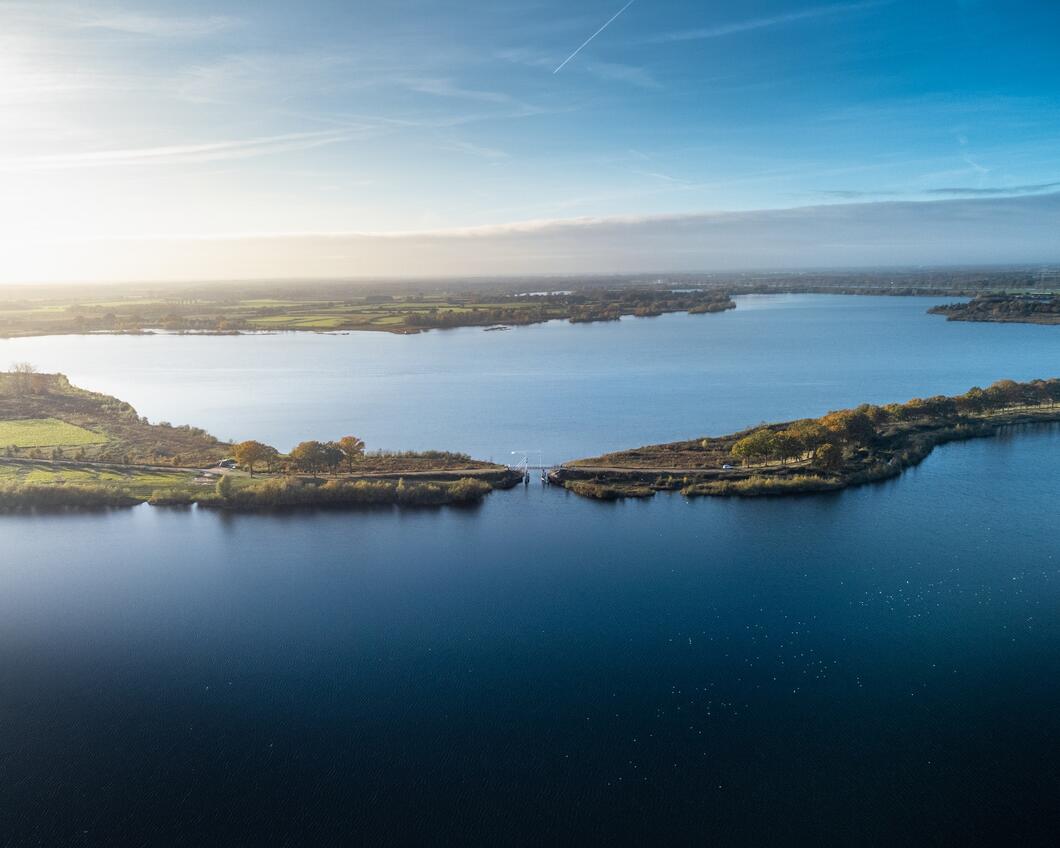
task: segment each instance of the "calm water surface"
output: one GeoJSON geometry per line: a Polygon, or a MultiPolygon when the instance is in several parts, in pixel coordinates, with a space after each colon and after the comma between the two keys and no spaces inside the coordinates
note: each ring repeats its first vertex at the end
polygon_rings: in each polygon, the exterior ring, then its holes
{"type": "MultiPolygon", "coordinates": [[[[473,510],[327,512],[240,516],[146,508],[94,515],[0,516],[0,845],[111,845],[589,844],[1052,845],[1060,772],[1060,536],[1060,429],[1040,429],[944,447],[897,481],[827,496],[774,500],[695,500],[665,495],[646,502],[600,504],[537,486],[493,495],[473,510]]],[[[684,317],[589,328],[583,344],[563,324],[502,333],[457,333],[370,340],[418,354],[387,363],[358,337],[34,340],[0,349],[132,400],[154,417],[206,423],[226,436],[263,432],[280,445],[325,428],[342,410],[373,409],[363,422],[420,409],[383,444],[507,445],[499,421],[526,440],[546,428],[570,454],[623,445],[848,404],[1057,372],[1055,329],[945,324],[920,315],[925,302],[882,300],[883,313],[827,298],[756,301],[761,307],[700,324],[684,317]],[[444,364],[494,374],[499,408],[463,373],[432,394],[444,364]],[[422,405],[390,397],[384,377],[403,368],[422,405]],[[274,389],[270,366],[287,361],[293,402],[274,389]],[[547,400],[563,385],[584,402],[551,412],[547,400]],[[728,317],[765,328],[751,340],[724,328],[728,317]],[[555,350],[567,351],[566,369],[543,389],[540,374],[564,361],[555,350]],[[554,351],[520,365],[552,333],[554,351]],[[312,365],[328,350],[342,363],[312,365]]]]}
{"type": "Polygon", "coordinates": [[[503,462],[513,450],[540,449],[551,462],[644,444],[732,431],[765,420],[783,420],[865,402],[892,402],[924,394],[955,393],[1002,378],[1029,379],[1060,374],[1060,334],[1055,327],[959,323],[924,314],[933,301],[922,298],[815,296],[741,296],[738,310],[703,316],[673,315],[592,325],[556,322],[495,333],[473,328],[406,336],[372,333],[230,337],[61,337],[0,341],[0,363],[27,360],[46,370],[67,373],[77,384],[126,399],[151,419],[200,425],[221,438],[259,438],[285,450],[305,439],[358,434],[373,448],[463,450],[503,462]]]}
{"type": "Polygon", "coordinates": [[[469,844],[580,844],[602,838],[729,844],[979,844],[1003,820],[1012,844],[1048,844],[1056,801],[1060,682],[1060,549],[1053,510],[1060,495],[1060,431],[946,446],[902,480],[827,497],[726,502],[661,496],[648,503],[598,504],[539,487],[492,495],[480,509],[223,517],[198,511],[136,510],[108,515],[0,518],[4,549],[0,603],[0,789],[7,845],[469,844]]]}

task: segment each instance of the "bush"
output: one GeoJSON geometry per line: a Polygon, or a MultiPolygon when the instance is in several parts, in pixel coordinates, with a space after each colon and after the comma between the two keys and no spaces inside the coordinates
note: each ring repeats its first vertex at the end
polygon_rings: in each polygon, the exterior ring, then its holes
{"type": "Polygon", "coordinates": [[[0,485],[0,512],[65,509],[72,508],[88,509],[130,506],[135,504],[139,501],[124,489],[102,486],[70,485],[41,485],[35,484],[13,485],[0,485]]]}
{"type": "Polygon", "coordinates": [[[464,478],[451,482],[424,482],[409,484],[402,480],[352,480],[335,479],[319,485],[305,482],[297,478],[272,478],[250,485],[233,489],[226,497],[203,501],[204,505],[246,510],[268,508],[390,505],[435,506],[478,502],[493,489],[487,482],[473,478],[464,478]]]}

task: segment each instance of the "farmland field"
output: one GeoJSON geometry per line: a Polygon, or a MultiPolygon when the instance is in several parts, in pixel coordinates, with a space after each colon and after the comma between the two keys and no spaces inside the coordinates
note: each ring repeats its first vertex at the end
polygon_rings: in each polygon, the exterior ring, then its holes
{"type": "Polygon", "coordinates": [[[0,421],[0,446],[14,446],[20,448],[97,445],[105,443],[107,439],[104,435],[54,418],[11,420],[0,421]]]}

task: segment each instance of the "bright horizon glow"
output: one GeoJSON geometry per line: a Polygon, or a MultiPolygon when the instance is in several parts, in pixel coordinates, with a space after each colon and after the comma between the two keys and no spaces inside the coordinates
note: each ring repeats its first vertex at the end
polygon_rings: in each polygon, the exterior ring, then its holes
{"type": "Polygon", "coordinates": [[[409,1],[397,16],[389,5],[312,0],[295,8],[278,0],[213,2],[6,0],[0,10],[0,282],[439,276],[887,265],[1060,262],[1060,74],[1052,35],[1060,24],[1060,7],[1052,3],[781,2],[777,0],[704,5],[688,0],[625,4],[595,0],[580,5],[409,1]]]}

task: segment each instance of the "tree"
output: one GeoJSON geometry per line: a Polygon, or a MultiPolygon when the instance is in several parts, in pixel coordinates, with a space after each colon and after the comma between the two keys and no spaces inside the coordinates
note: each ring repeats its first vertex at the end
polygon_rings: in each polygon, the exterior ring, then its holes
{"type": "Polygon", "coordinates": [[[972,414],[984,411],[988,403],[986,395],[982,388],[975,386],[970,389],[963,395],[957,397],[956,402],[960,410],[972,414]]]}
{"type": "Polygon", "coordinates": [[[784,462],[793,458],[798,458],[802,452],[802,442],[797,434],[793,434],[791,430],[784,430],[773,434],[771,449],[771,457],[784,462]]]}
{"type": "Polygon", "coordinates": [[[234,486],[232,479],[229,475],[223,474],[218,481],[216,485],[216,494],[225,500],[230,499],[232,495],[234,486]]]}
{"type": "Polygon", "coordinates": [[[1022,399],[1022,387],[1013,380],[1000,380],[991,385],[985,392],[992,407],[1001,408],[1011,405],[1018,405],[1022,399]]]}
{"type": "Polygon", "coordinates": [[[760,461],[772,457],[775,449],[775,435],[773,431],[767,428],[762,428],[737,441],[733,446],[731,450],[733,456],[746,462],[760,461]]]}
{"type": "Polygon", "coordinates": [[[253,440],[247,440],[236,445],[233,452],[237,463],[248,470],[253,477],[255,466],[260,463],[265,463],[270,469],[279,452],[271,446],[253,440]]]}
{"type": "Polygon", "coordinates": [[[835,438],[844,443],[851,444],[869,444],[873,442],[876,436],[876,429],[869,415],[863,410],[851,410],[847,409],[829,413],[820,420],[825,427],[832,431],[835,438]]]}
{"type": "Polygon", "coordinates": [[[326,466],[324,451],[324,445],[318,441],[311,440],[300,443],[290,452],[289,456],[296,469],[307,472],[315,472],[326,466]]]}
{"type": "Polygon", "coordinates": [[[16,394],[21,395],[27,394],[35,387],[38,370],[33,364],[26,362],[16,362],[11,367],[11,371],[14,377],[13,383],[16,394]]]}
{"type": "Polygon", "coordinates": [[[821,468],[829,470],[837,470],[842,467],[843,461],[843,450],[833,443],[826,443],[819,446],[814,452],[814,463],[821,468]]]}
{"type": "Polygon", "coordinates": [[[337,442],[327,442],[322,447],[321,457],[323,464],[334,474],[339,466],[347,456],[337,442]]]}
{"type": "Polygon", "coordinates": [[[365,452],[365,442],[356,436],[344,436],[339,440],[338,445],[344,455],[347,465],[348,470],[352,473],[354,464],[362,460],[365,452]]]}
{"type": "Polygon", "coordinates": [[[1044,393],[1050,406],[1060,403],[1060,380],[1054,378],[1047,381],[1044,388],[1044,393]]]}
{"type": "Polygon", "coordinates": [[[814,420],[803,420],[796,422],[790,427],[783,431],[781,435],[790,441],[791,446],[795,448],[795,453],[800,454],[812,453],[819,445],[827,441],[831,434],[822,424],[814,420]]]}

